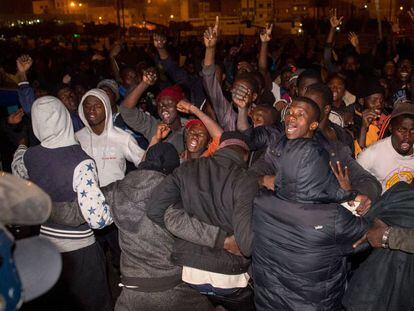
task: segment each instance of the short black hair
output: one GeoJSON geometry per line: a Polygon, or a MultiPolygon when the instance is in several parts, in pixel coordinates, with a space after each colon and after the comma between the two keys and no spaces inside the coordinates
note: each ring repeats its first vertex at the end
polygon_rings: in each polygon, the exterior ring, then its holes
{"type": "Polygon", "coordinates": [[[236,75],[235,80],[234,78],[235,83],[237,80],[243,80],[248,82],[251,86],[254,93],[258,93],[259,92],[259,88],[258,83],[255,77],[252,73],[247,72],[243,72],[241,73],[236,75]]]}
{"type": "Polygon", "coordinates": [[[320,94],[322,99],[322,104],[324,108],[327,105],[331,105],[333,101],[333,95],[331,89],[326,85],[322,83],[315,83],[317,84],[312,84],[312,85],[308,87],[306,93],[316,93],[320,94]]]}
{"type": "Polygon", "coordinates": [[[309,98],[305,97],[297,97],[295,98],[294,98],[292,103],[295,102],[300,102],[305,103],[311,107],[312,108],[313,116],[315,120],[313,121],[319,122],[320,118],[321,111],[319,107],[316,103],[316,102],[309,98]]]}
{"type": "Polygon", "coordinates": [[[316,83],[321,83],[322,81],[321,74],[316,71],[312,69],[308,69],[304,71],[298,76],[297,82],[297,86],[299,87],[303,84],[306,79],[313,79],[317,81],[316,83]]]}

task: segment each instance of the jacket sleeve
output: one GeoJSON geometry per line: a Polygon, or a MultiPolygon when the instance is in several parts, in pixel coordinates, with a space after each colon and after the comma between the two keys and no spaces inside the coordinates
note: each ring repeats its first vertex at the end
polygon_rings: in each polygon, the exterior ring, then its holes
{"type": "Polygon", "coordinates": [[[130,127],[135,131],[140,133],[149,141],[156,132],[157,124],[158,124],[157,120],[153,117],[147,114],[135,107],[131,109],[127,108],[120,104],[119,110],[124,121],[130,127]]]}
{"type": "Polygon", "coordinates": [[[162,183],[157,186],[152,193],[151,197],[147,203],[147,216],[155,223],[164,228],[166,227],[164,221],[164,215],[167,209],[181,200],[179,181],[178,177],[176,176],[178,169],[164,179],[162,183]]]}
{"type": "Polygon", "coordinates": [[[11,166],[12,174],[21,178],[25,179],[29,179],[27,169],[24,163],[24,155],[28,148],[24,145],[20,145],[17,149],[14,154],[13,159],[11,166]]]}
{"type": "Polygon", "coordinates": [[[252,218],[253,200],[258,191],[257,179],[252,176],[247,175],[247,177],[240,179],[234,191],[233,223],[235,239],[243,255],[247,257],[251,257],[252,249],[253,234],[252,227],[252,218]]]}
{"type": "Polygon", "coordinates": [[[217,118],[220,125],[224,131],[232,131],[236,130],[236,126],[237,114],[233,109],[231,104],[224,96],[220,85],[215,76],[215,65],[211,65],[209,66],[204,66],[202,71],[203,81],[204,87],[216,113],[217,118]]]}
{"type": "Polygon", "coordinates": [[[166,227],[172,234],[181,239],[203,246],[222,249],[224,244],[225,237],[227,236],[227,233],[218,227],[204,223],[196,218],[191,216],[182,209],[181,204],[176,205],[168,208],[165,213],[164,218],[166,227]]]}
{"type": "Polygon", "coordinates": [[[19,101],[23,109],[26,114],[30,115],[32,105],[35,100],[35,96],[33,88],[30,86],[29,82],[20,82],[18,86],[18,93],[19,101]]]}
{"type": "Polygon", "coordinates": [[[136,141],[133,137],[132,135],[128,134],[128,140],[126,145],[125,156],[126,159],[131,162],[137,167],[138,165],[141,161],[145,153],[145,151],[139,147],[136,141]]]}
{"type": "Polygon", "coordinates": [[[348,156],[347,164],[351,182],[352,188],[360,193],[368,196],[373,202],[377,200],[380,196],[382,192],[382,188],[379,182],[371,173],[366,170],[354,159],[350,156],[348,156]]]}
{"type": "Polygon", "coordinates": [[[334,233],[336,244],[339,250],[342,255],[348,255],[354,252],[352,245],[355,242],[366,232],[368,227],[367,222],[363,217],[354,216],[351,212],[339,205],[338,204],[337,210],[337,214],[335,220],[335,224],[334,233]]]}
{"type": "Polygon", "coordinates": [[[76,227],[86,222],[81,212],[77,201],[73,201],[71,202],[52,202],[52,208],[51,213],[48,220],[54,223],[63,225],[76,227]]]}
{"type": "Polygon", "coordinates": [[[389,248],[393,250],[399,250],[410,253],[414,253],[414,228],[404,228],[392,227],[392,228],[389,235],[389,248]]]}
{"type": "Polygon", "coordinates": [[[91,228],[96,229],[100,229],[113,223],[109,207],[99,187],[98,174],[97,176],[96,166],[93,160],[87,159],[89,160],[82,161],[75,169],[73,176],[73,189],[77,194],[78,201],[81,212],[84,218],[91,228]]]}

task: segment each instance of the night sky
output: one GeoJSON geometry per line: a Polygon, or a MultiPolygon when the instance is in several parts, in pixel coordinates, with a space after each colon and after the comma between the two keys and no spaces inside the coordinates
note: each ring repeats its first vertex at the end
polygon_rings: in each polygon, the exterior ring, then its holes
{"type": "Polygon", "coordinates": [[[7,14],[14,13],[12,14],[27,13],[31,13],[32,11],[32,7],[31,0],[20,0],[16,1],[10,0],[0,0],[0,14],[7,14]]]}

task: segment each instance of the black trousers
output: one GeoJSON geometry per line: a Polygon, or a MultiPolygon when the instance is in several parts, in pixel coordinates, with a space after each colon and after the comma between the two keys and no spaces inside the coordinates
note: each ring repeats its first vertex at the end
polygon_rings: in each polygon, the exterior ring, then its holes
{"type": "Polygon", "coordinates": [[[225,295],[206,295],[209,299],[215,306],[220,305],[229,311],[255,311],[254,301],[253,290],[250,286],[245,287],[247,288],[242,288],[238,290],[231,294],[225,295]]]}
{"type": "Polygon", "coordinates": [[[107,281],[104,255],[102,250],[97,242],[87,247],[75,251],[62,253],[62,273],[56,285],[46,294],[30,303],[23,305],[23,310],[33,310],[86,311],[100,311],[113,310],[114,306],[107,281]]]}

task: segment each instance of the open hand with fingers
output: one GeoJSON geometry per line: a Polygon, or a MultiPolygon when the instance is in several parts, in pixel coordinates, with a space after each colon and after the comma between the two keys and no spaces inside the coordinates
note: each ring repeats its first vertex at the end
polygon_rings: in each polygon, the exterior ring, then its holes
{"type": "Polygon", "coordinates": [[[342,171],[342,166],[340,161],[337,161],[335,166],[332,162],[329,162],[331,168],[340,185],[341,188],[347,191],[353,190],[352,189],[347,166],[346,165],[342,171]]]}
{"type": "Polygon", "coordinates": [[[330,10],[330,20],[331,28],[335,28],[341,25],[344,17],[342,15],[339,19],[337,16],[337,9],[335,8],[330,10]]]}

